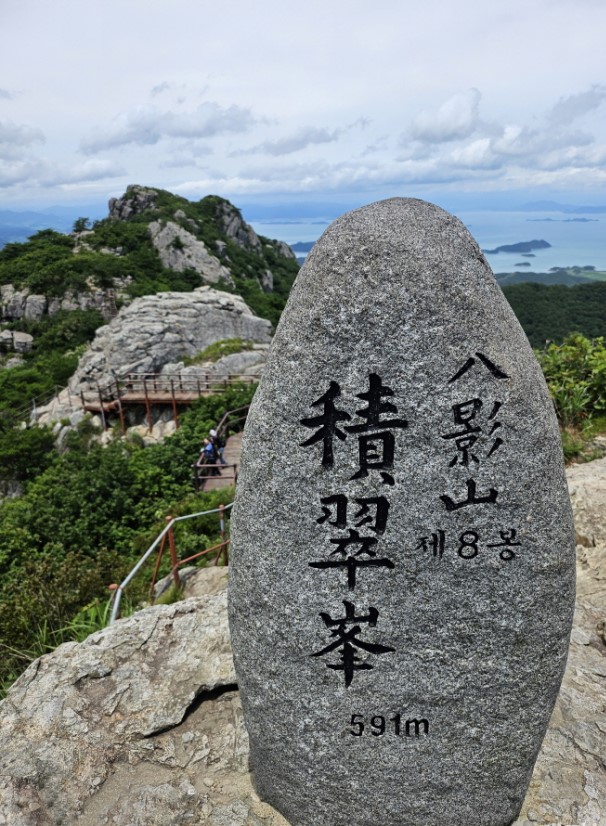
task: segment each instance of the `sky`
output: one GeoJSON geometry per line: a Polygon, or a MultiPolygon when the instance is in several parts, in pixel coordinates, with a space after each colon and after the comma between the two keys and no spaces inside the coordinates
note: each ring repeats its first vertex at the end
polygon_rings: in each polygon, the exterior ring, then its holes
{"type": "Polygon", "coordinates": [[[305,214],[312,218],[391,196],[422,197],[448,207],[507,208],[542,198],[572,204],[606,205],[606,2],[602,0],[456,0],[306,0],[305,4],[281,0],[210,2],[206,0],[52,0],[0,0],[0,211],[97,204],[104,215],[108,198],[122,195],[129,183],[160,187],[193,200],[215,193],[256,214],[305,214]]]}

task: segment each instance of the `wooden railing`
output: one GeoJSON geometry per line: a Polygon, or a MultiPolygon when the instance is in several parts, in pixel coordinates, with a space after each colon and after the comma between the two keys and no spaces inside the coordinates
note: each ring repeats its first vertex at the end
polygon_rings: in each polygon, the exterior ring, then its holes
{"type": "Polygon", "coordinates": [[[145,405],[149,428],[153,428],[152,406],[172,404],[173,418],[178,426],[178,409],[180,405],[191,403],[201,396],[220,392],[236,384],[250,384],[258,382],[258,378],[236,374],[218,374],[208,373],[192,376],[178,372],[166,374],[150,373],[129,373],[115,379],[104,385],[97,384],[95,391],[81,392],[81,401],[84,409],[99,413],[105,426],[107,414],[115,413],[119,415],[122,431],[126,429],[124,407],[130,405],[145,405]]]}

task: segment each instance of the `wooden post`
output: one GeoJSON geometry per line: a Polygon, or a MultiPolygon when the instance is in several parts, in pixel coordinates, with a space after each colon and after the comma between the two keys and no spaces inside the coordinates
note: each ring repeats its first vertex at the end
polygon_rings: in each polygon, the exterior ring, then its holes
{"type": "Polygon", "coordinates": [[[146,380],[147,379],[143,378],[143,386],[145,399],[145,403],[147,415],[148,425],[149,432],[151,433],[153,426],[153,422],[151,408],[148,396],[147,385],[146,380]]]}
{"type": "Polygon", "coordinates": [[[172,400],[173,414],[173,419],[177,429],[179,426],[179,420],[176,400],[173,380],[171,377],[170,382],[172,400]]]}
{"type": "Polygon", "coordinates": [[[97,386],[100,408],[100,412],[104,431],[107,429],[107,424],[105,415],[104,406],[101,389],[97,382],[97,386]]]}
{"type": "Polygon", "coordinates": [[[159,569],[165,548],[166,542],[166,534],[162,539],[160,545],[150,586],[149,593],[150,602],[153,604],[154,602],[154,590],[157,580],[159,569]]]}
{"type": "Polygon", "coordinates": [[[225,513],[225,509],[222,503],[219,507],[219,512],[220,532],[221,540],[223,544],[220,554],[223,558],[224,563],[227,567],[228,563],[228,552],[226,543],[226,532],[225,513]]]}
{"type": "Polygon", "coordinates": [[[121,430],[122,435],[126,435],[126,427],[124,413],[121,401],[119,396],[117,401],[120,420],[121,430]]]}
{"type": "MultiPolygon", "coordinates": [[[[181,585],[178,569],[178,562],[176,550],[173,525],[171,524],[168,531],[168,537],[172,568],[172,573],[174,584],[176,589],[179,589],[181,585]]],[[[173,516],[167,516],[166,518],[167,524],[172,522],[173,516]]]]}

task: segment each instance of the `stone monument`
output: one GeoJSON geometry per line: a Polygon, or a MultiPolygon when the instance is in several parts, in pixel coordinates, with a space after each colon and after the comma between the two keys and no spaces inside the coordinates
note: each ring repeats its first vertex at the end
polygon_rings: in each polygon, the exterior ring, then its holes
{"type": "Polygon", "coordinates": [[[538,363],[475,241],[457,219],[427,202],[395,198],[342,215],[321,237],[299,274],[273,341],[265,373],[248,416],[233,520],[230,619],[235,662],[250,742],[251,764],[259,797],[277,808],[293,826],[509,826],[520,809],[564,672],[574,603],[574,538],[557,423],[538,363]]]}

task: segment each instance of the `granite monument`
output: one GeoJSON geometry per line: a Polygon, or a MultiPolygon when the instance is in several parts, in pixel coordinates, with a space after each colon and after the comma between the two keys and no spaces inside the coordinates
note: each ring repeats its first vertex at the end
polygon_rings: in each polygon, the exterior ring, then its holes
{"type": "Polygon", "coordinates": [[[457,219],[425,201],[394,198],[348,213],[329,226],[300,271],[271,347],[267,366],[247,421],[232,532],[230,622],[236,669],[250,741],[251,762],[258,794],[297,826],[509,826],[519,812],[564,672],[574,603],[574,538],[557,423],[542,374],[529,345],[475,241],[457,219]]]}

